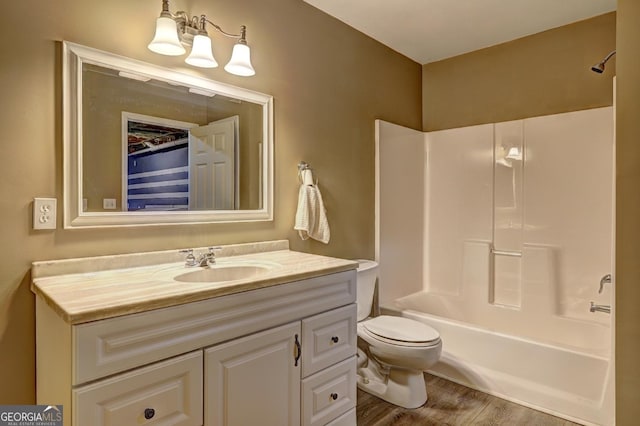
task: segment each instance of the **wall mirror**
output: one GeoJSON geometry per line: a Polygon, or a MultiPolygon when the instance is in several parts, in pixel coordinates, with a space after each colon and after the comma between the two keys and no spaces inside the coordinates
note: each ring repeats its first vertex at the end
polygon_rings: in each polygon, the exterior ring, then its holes
{"type": "Polygon", "coordinates": [[[63,42],[64,186],[64,227],[69,228],[273,220],[273,100],[272,96],[127,58],[68,42],[63,42]]]}

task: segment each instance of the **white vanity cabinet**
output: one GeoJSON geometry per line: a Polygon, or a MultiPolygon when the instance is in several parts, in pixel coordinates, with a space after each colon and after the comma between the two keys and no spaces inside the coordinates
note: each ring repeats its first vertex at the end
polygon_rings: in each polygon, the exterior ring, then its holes
{"type": "Polygon", "coordinates": [[[356,321],[357,309],[355,303],[273,329],[230,341],[205,350],[205,424],[210,426],[245,425],[275,426],[290,425],[318,426],[324,425],[351,410],[354,421],[350,424],[355,425],[356,387],[356,321]]]}
{"type": "Polygon", "coordinates": [[[356,385],[355,379],[356,329],[356,270],[339,272],[173,306],[77,324],[69,324],[40,298],[36,298],[37,400],[39,404],[64,404],[64,426],[189,425],[262,425],[355,425],[356,385]]]}

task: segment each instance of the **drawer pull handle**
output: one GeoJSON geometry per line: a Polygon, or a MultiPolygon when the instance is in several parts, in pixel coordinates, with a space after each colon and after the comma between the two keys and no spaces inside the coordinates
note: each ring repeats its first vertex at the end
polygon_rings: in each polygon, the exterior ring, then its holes
{"type": "Polygon", "coordinates": [[[295,361],[294,366],[298,366],[298,363],[300,359],[302,350],[301,345],[298,339],[298,335],[296,333],[295,336],[295,349],[296,347],[295,361]]]}
{"type": "Polygon", "coordinates": [[[339,341],[339,337],[337,336],[333,336],[332,338],[331,336],[331,341],[334,343],[338,343],[339,341]]]}
{"type": "Polygon", "coordinates": [[[331,393],[330,398],[331,396],[331,399],[335,401],[336,400],[338,399],[338,394],[336,393],[331,393]]]}
{"type": "Polygon", "coordinates": [[[145,419],[149,420],[153,418],[155,414],[155,410],[152,408],[146,408],[144,411],[144,415],[145,419]]]}

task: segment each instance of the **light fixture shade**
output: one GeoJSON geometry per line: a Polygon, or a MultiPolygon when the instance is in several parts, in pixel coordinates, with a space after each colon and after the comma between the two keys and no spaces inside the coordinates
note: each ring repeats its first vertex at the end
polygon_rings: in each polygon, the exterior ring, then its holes
{"type": "Polygon", "coordinates": [[[156,31],[153,40],[149,43],[148,48],[155,53],[172,56],[176,56],[184,54],[186,51],[180,42],[178,35],[176,22],[172,18],[160,16],[156,22],[156,31]]]}
{"type": "Polygon", "coordinates": [[[240,76],[251,76],[255,75],[255,71],[251,64],[250,55],[250,49],[248,45],[243,43],[236,43],[232,52],[232,56],[228,64],[223,68],[228,72],[240,76]]]}
{"type": "Polygon", "coordinates": [[[194,37],[192,49],[190,55],[185,60],[186,63],[193,66],[205,68],[214,68],[218,66],[218,62],[214,59],[212,51],[211,40],[207,35],[199,34],[194,37]]]}

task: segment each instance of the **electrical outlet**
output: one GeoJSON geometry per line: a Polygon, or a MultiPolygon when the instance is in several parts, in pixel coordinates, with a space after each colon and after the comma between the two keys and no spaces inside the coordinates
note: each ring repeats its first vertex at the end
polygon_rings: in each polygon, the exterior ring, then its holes
{"type": "Polygon", "coordinates": [[[116,200],[114,199],[103,199],[103,209],[107,210],[108,209],[116,209],[116,200]]]}
{"type": "Polygon", "coordinates": [[[57,215],[57,200],[54,198],[34,198],[33,207],[33,229],[56,229],[57,215]]]}

